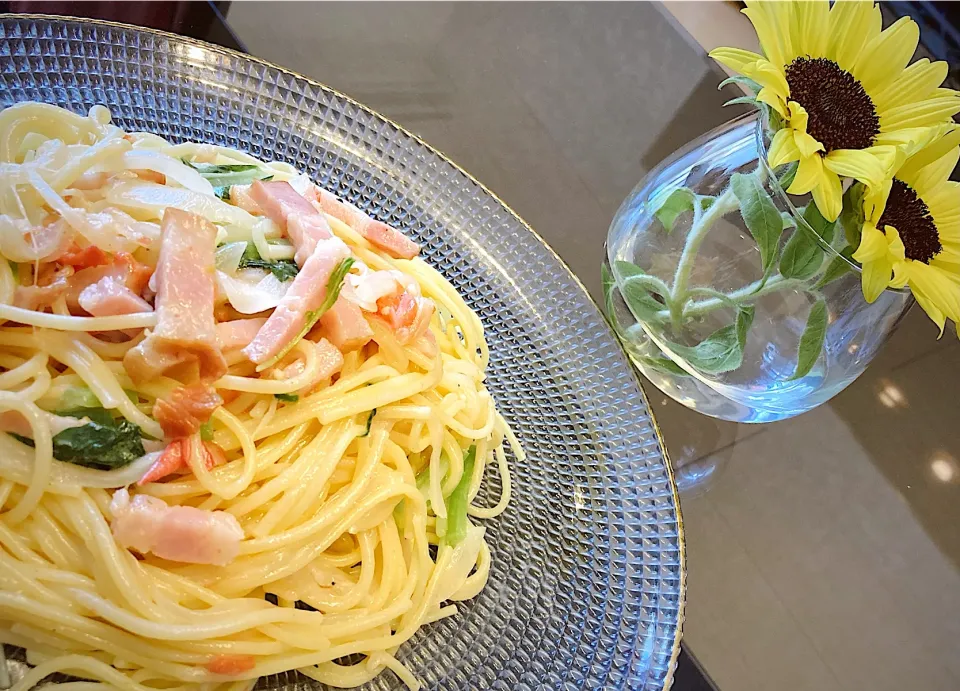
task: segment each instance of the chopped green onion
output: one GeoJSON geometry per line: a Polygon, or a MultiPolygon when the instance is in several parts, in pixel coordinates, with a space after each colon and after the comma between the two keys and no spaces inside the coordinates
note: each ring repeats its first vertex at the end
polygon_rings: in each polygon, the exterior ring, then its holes
{"type": "Polygon", "coordinates": [[[340,262],[331,273],[327,285],[325,299],[316,310],[308,311],[305,316],[305,324],[301,331],[272,358],[257,367],[255,371],[259,372],[273,366],[292,350],[296,345],[313,327],[323,314],[331,308],[338,298],[345,278],[354,262],[353,257],[348,257],[340,262]]]}
{"type": "Polygon", "coordinates": [[[299,400],[299,395],[295,394],[285,393],[275,393],[274,396],[277,399],[284,402],[294,403],[299,400]]]}
{"type": "Polygon", "coordinates": [[[443,541],[452,546],[457,546],[466,536],[468,523],[467,512],[469,501],[468,496],[476,458],[476,447],[471,445],[464,458],[462,475],[458,484],[446,501],[447,516],[446,523],[446,532],[443,541]]]}
{"type": "Polygon", "coordinates": [[[214,437],[213,427],[210,421],[202,423],[199,429],[201,439],[204,441],[213,441],[214,437]]]}

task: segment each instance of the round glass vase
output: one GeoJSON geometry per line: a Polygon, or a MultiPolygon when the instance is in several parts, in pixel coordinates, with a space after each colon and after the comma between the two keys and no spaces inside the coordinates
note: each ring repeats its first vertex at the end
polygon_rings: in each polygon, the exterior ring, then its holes
{"type": "Polygon", "coordinates": [[[654,169],[623,202],[609,229],[603,273],[605,310],[634,365],[659,389],[687,407],[714,417],[739,422],[768,422],[792,417],[824,403],[854,381],[866,368],[914,301],[908,290],[887,290],[871,305],[862,298],[860,269],[849,260],[856,222],[844,223],[850,200],[845,198],[845,211],[835,223],[826,222],[808,197],[789,196],[784,192],[796,168],[770,169],[766,162],[766,133],[757,113],[731,121],[688,145],[654,169]]]}

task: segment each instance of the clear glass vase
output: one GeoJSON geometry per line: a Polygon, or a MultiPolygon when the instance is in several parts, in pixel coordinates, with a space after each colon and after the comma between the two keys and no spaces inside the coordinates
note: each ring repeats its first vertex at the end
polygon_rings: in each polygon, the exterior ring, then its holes
{"type": "Polygon", "coordinates": [[[609,229],[603,273],[606,312],[629,355],[641,372],[666,394],[690,408],[715,417],[740,422],[769,422],[798,415],[828,400],[854,381],[872,360],[913,302],[909,291],[887,290],[871,305],[862,298],[859,268],[850,260],[855,220],[825,221],[808,197],[788,196],[784,191],[796,170],[789,168],[771,170],[766,163],[766,134],[758,115],[748,115],[721,126],[673,155],[647,176],[623,203],[609,229]]]}

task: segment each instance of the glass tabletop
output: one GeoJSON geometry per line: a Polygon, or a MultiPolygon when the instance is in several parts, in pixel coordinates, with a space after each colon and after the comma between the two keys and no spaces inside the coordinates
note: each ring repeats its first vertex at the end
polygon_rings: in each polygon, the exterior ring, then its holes
{"type": "MultiPolygon", "coordinates": [[[[680,496],[687,542],[688,588],[684,641],[707,673],[685,654],[674,687],[680,691],[705,691],[715,685],[723,691],[960,688],[960,657],[953,652],[960,626],[960,445],[952,382],[960,380],[960,344],[951,332],[937,342],[935,328],[915,309],[865,374],[832,402],[793,420],[758,427],[720,422],[687,410],[648,385],[647,390],[680,479],[693,485],[680,496]]],[[[208,13],[223,13],[231,29],[196,17],[163,27],[244,50],[329,84],[393,119],[447,154],[501,197],[548,241],[599,299],[600,265],[607,227],[620,202],[651,168],[680,146],[739,113],[721,104],[733,95],[716,91],[723,74],[706,58],[703,46],[742,45],[749,32],[732,4],[426,3],[313,4],[244,2],[205,4],[208,13]]],[[[36,3],[0,3],[15,10],[36,3]]],[[[81,15],[76,3],[55,3],[81,15]]]]}

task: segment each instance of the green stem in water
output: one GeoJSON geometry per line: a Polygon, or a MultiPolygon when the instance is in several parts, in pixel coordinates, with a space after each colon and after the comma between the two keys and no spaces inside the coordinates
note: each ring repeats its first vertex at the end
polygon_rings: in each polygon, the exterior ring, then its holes
{"type": "Polygon", "coordinates": [[[688,235],[678,264],[673,283],[673,289],[669,299],[670,316],[675,328],[680,328],[684,305],[689,296],[687,287],[696,259],[697,253],[709,230],[719,218],[738,207],[732,188],[728,187],[714,202],[706,211],[700,211],[699,202],[695,208],[694,223],[688,235]]]}

